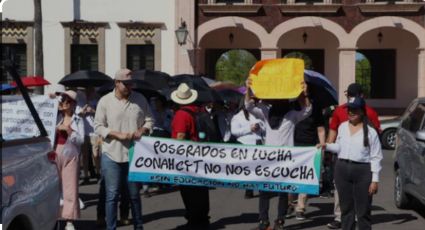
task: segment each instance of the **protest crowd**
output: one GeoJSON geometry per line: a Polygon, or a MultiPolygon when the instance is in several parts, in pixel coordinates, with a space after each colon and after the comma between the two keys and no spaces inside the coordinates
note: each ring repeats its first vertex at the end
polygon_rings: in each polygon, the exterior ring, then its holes
{"type": "MultiPolygon", "coordinates": [[[[175,81],[173,87],[162,90],[158,93],[142,93],[134,89],[137,82],[132,71],[128,69],[117,70],[109,89],[102,92],[91,87],[66,87],[59,84],[49,96],[60,101],[54,148],[58,155],[57,166],[62,186],[61,212],[60,218],[66,221],[66,230],[75,230],[74,223],[80,216],[80,210],[85,205],[78,196],[79,187],[90,183],[94,179],[99,185],[99,201],[97,205],[97,227],[115,230],[119,221],[123,226],[133,224],[135,230],[143,230],[141,190],[146,199],[161,190],[179,190],[184,206],[187,223],[174,229],[210,230],[209,186],[198,186],[140,182],[129,180],[129,171],[131,159],[131,150],[135,142],[147,136],[204,143],[219,143],[255,146],[315,147],[321,151],[320,190],[318,195],[335,198],[335,219],[325,227],[332,229],[355,229],[356,225],[363,230],[371,229],[371,207],[373,195],[378,192],[382,153],[379,139],[380,125],[376,112],[365,103],[361,86],[355,83],[349,85],[346,91],[347,101],[338,106],[334,103],[322,104],[313,92],[314,86],[304,81],[300,81],[298,96],[288,99],[278,99],[258,98],[252,88],[255,83],[251,77],[247,78],[243,94],[232,88],[234,95],[214,98],[217,90],[202,88],[193,79],[198,77],[180,76],[183,81],[175,81]],[[211,99],[205,99],[205,93],[210,93],[211,99]]],[[[309,194],[245,189],[244,199],[252,199],[258,192],[258,224],[252,229],[261,230],[285,230],[285,219],[295,215],[296,220],[304,221],[309,194]],[[273,220],[269,215],[270,199],[278,195],[277,216],[273,220]]],[[[168,146],[154,146],[158,154],[179,151],[168,146]]],[[[268,155],[269,159],[284,161],[285,154],[268,155]]],[[[285,168],[269,173],[281,178],[285,173],[285,168]]],[[[220,158],[220,152],[209,151],[210,156],[220,158]]],[[[155,164],[139,158],[137,164],[155,164]]],[[[166,167],[157,162],[158,167],[166,167]]],[[[181,168],[190,166],[180,164],[181,168]]],[[[309,177],[306,170],[303,175],[309,177]]]]}

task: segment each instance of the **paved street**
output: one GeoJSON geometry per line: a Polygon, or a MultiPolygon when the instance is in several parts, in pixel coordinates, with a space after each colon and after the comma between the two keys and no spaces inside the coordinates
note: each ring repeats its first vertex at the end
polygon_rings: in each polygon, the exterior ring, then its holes
{"type": "MultiPolygon", "coordinates": [[[[393,203],[393,192],[392,151],[384,151],[383,170],[381,173],[381,181],[378,195],[375,197],[373,205],[373,228],[389,230],[396,229],[423,230],[425,225],[425,207],[416,207],[416,211],[412,210],[400,210],[395,207],[393,203]]],[[[243,198],[244,192],[240,190],[220,189],[211,190],[210,196],[211,208],[210,216],[213,229],[225,229],[244,230],[253,228],[257,222],[257,212],[258,198],[247,200],[243,198]]],[[[179,192],[174,191],[169,193],[157,195],[149,198],[142,198],[145,227],[148,230],[154,229],[155,230],[170,229],[178,225],[185,223],[183,206],[179,192]]],[[[312,198],[308,203],[307,213],[306,214],[308,219],[304,221],[298,221],[293,218],[287,220],[287,229],[327,229],[324,225],[332,220],[333,199],[321,198],[312,198]]],[[[97,184],[93,184],[80,187],[81,195],[87,206],[85,210],[82,210],[82,220],[77,223],[77,229],[85,230],[89,230],[95,229],[97,194],[98,188],[97,184]]],[[[276,217],[276,198],[273,199],[271,207],[270,218],[273,219],[276,217]]],[[[121,230],[132,229],[132,226],[124,226],[117,228],[121,230]]]]}

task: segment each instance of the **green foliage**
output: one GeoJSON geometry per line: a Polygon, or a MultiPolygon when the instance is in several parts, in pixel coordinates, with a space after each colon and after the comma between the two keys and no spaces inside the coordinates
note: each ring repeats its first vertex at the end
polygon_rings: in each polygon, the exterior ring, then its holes
{"type": "Polygon", "coordinates": [[[242,86],[249,74],[249,72],[252,67],[257,61],[255,57],[249,52],[245,50],[231,50],[223,54],[218,60],[216,64],[216,79],[220,81],[229,81],[234,83],[234,84],[242,86]]]}
{"type": "Polygon", "coordinates": [[[355,75],[356,79],[356,83],[361,84],[364,92],[364,96],[367,98],[370,98],[371,92],[371,66],[369,60],[365,58],[361,58],[356,60],[356,70],[355,75]]]}

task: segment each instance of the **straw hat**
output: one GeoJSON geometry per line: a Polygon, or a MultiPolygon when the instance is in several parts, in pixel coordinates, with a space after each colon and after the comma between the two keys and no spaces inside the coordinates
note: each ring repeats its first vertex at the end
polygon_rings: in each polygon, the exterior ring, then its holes
{"type": "Polygon", "coordinates": [[[178,104],[185,105],[193,103],[197,98],[198,97],[198,93],[197,91],[192,89],[185,83],[181,83],[176,90],[174,90],[171,94],[171,100],[178,104]]]}
{"type": "Polygon", "coordinates": [[[75,91],[71,90],[68,90],[64,92],[65,93],[62,93],[66,95],[74,101],[78,100],[77,99],[77,93],[75,91]]]}

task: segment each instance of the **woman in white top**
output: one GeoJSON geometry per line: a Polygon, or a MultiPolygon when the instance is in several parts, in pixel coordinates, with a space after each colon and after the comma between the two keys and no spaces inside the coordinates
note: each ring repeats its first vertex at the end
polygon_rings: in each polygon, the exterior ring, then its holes
{"type": "MultiPolygon", "coordinates": [[[[265,128],[264,124],[261,120],[257,119],[251,114],[247,110],[243,104],[239,112],[232,117],[230,126],[231,134],[236,138],[238,143],[249,145],[262,145],[264,140],[263,139],[265,132],[265,128]]],[[[245,190],[245,199],[253,198],[253,190],[245,190]]]]}
{"type": "Polygon", "coordinates": [[[253,145],[258,145],[263,144],[263,139],[265,132],[265,128],[264,123],[246,110],[244,105],[241,110],[231,119],[231,134],[236,137],[238,142],[242,144],[253,145]]]}
{"type": "Polygon", "coordinates": [[[348,120],[340,125],[338,129],[338,135],[335,143],[328,143],[324,145],[318,145],[326,148],[327,150],[338,154],[338,160],[335,167],[335,183],[338,191],[342,215],[341,214],[342,228],[344,230],[355,229],[355,218],[357,215],[357,221],[358,229],[366,230],[371,229],[371,208],[372,196],[378,192],[379,173],[381,169],[382,152],[379,137],[376,131],[369,125],[365,111],[365,100],[359,97],[349,99],[348,105],[348,120]]]}
{"type": "Polygon", "coordinates": [[[80,211],[78,195],[79,165],[80,146],[84,141],[84,127],[82,118],[74,114],[77,95],[75,91],[70,90],[63,93],[60,97],[59,110],[61,117],[56,128],[56,135],[54,148],[57,154],[56,162],[62,187],[63,199],[63,205],[60,217],[66,220],[67,222],[65,230],[73,230],[74,228],[72,221],[78,219],[80,216],[80,211]]]}

